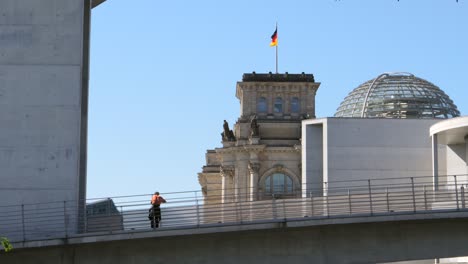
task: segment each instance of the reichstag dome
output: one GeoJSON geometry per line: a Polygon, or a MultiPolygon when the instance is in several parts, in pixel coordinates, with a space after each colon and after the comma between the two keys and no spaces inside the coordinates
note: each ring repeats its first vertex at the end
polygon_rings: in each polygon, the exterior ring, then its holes
{"type": "Polygon", "coordinates": [[[375,78],[368,81],[355,88],[342,102],[336,112],[334,117],[352,117],[375,118],[436,118],[445,119],[460,116],[460,113],[451,99],[440,88],[425,80],[417,77],[409,73],[384,73],[375,78]]]}

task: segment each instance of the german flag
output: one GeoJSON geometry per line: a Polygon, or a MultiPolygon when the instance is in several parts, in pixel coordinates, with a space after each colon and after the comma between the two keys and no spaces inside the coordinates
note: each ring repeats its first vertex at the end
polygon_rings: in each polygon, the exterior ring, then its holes
{"type": "Polygon", "coordinates": [[[271,41],[270,45],[271,47],[276,46],[277,46],[278,42],[277,37],[277,28],[276,28],[272,36],[271,37],[272,40],[271,41]]]}

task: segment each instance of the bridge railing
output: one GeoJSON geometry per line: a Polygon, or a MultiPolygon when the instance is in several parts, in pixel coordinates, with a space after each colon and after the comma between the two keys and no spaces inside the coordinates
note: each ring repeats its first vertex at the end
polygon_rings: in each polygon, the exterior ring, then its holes
{"type": "MultiPolygon", "coordinates": [[[[468,184],[468,175],[439,176],[441,177],[436,189],[432,177],[416,177],[326,182],[320,187],[303,185],[300,191],[259,196],[247,190],[226,190],[227,196],[207,196],[198,191],[184,192],[162,193],[168,203],[161,206],[162,213],[161,230],[191,228],[285,221],[298,221],[331,218],[421,213],[435,211],[448,211],[467,210],[466,195],[465,191],[468,184]]],[[[36,203],[8,206],[0,206],[0,235],[9,237],[11,241],[27,241],[121,232],[151,230],[149,215],[151,194],[146,194],[98,199],[89,199],[85,201],[59,201],[51,203],[36,203]]]]}

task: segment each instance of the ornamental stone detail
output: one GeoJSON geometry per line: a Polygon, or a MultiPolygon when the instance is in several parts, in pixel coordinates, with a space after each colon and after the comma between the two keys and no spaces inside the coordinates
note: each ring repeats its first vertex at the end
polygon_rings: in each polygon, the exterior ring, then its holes
{"type": "Polygon", "coordinates": [[[248,167],[249,171],[251,174],[256,173],[258,173],[260,168],[260,164],[255,162],[249,162],[248,167]]]}
{"type": "Polygon", "coordinates": [[[280,164],[278,164],[274,166],[276,172],[283,172],[284,168],[284,166],[280,164]]]}
{"type": "Polygon", "coordinates": [[[225,177],[228,176],[232,178],[234,177],[234,174],[235,170],[234,166],[221,166],[220,170],[221,176],[225,177]]]}

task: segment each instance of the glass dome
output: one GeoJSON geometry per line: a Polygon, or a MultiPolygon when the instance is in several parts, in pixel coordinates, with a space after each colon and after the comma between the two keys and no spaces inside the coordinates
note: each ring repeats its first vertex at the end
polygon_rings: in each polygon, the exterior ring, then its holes
{"type": "Polygon", "coordinates": [[[439,88],[433,84],[423,79],[417,77],[409,73],[384,73],[375,78],[364,83],[356,88],[344,99],[335,113],[335,117],[353,117],[376,118],[438,118],[445,119],[461,115],[456,106],[450,98],[439,88]]]}

